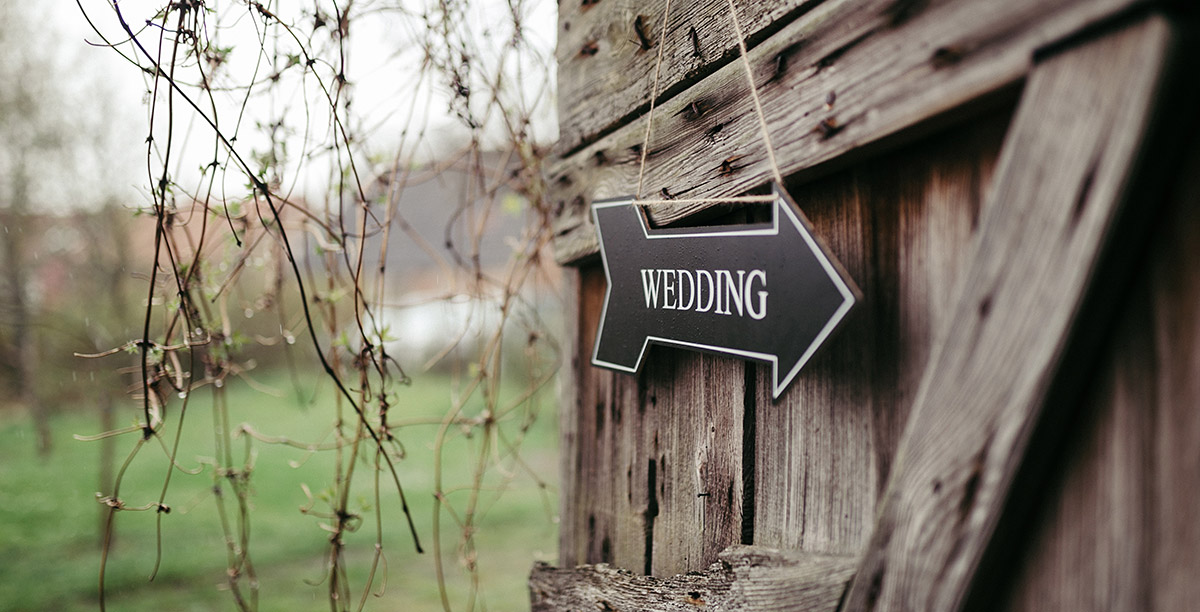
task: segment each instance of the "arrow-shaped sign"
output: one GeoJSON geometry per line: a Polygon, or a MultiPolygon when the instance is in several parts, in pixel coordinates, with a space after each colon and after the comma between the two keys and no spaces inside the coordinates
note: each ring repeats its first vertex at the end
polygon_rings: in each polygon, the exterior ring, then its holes
{"type": "Polygon", "coordinates": [[[592,361],[595,365],[627,372],[638,371],[650,343],[732,355],[772,363],[773,394],[776,399],[857,302],[859,291],[809,230],[806,222],[779,186],[775,186],[774,219],[768,224],[695,228],[649,229],[643,211],[629,198],[594,203],[593,209],[608,286],[592,361]]]}

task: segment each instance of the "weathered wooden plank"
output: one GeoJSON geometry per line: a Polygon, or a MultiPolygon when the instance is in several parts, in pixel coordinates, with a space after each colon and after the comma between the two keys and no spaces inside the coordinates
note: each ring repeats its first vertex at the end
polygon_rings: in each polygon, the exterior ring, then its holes
{"type": "MultiPolygon", "coordinates": [[[[1200,522],[1197,517],[1200,499],[1200,410],[1200,268],[1200,192],[1200,134],[1194,128],[1190,161],[1180,175],[1180,186],[1174,191],[1175,215],[1166,218],[1154,240],[1160,249],[1152,272],[1154,280],[1154,322],[1155,360],[1159,374],[1156,381],[1158,407],[1154,424],[1153,475],[1146,477],[1152,482],[1155,505],[1150,517],[1153,530],[1151,568],[1154,579],[1153,606],[1160,610],[1182,610],[1193,606],[1200,598],[1200,580],[1196,580],[1196,569],[1200,567],[1200,522]]],[[[1200,59],[1193,55],[1191,63],[1193,72],[1200,59]]]]}
{"type": "Polygon", "coordinates": [[[558,562],[565,565],[575,565],[582,562],[581,551],[584,534],[579,533],[579,520],[570,512],[577,506],[581,488],[587,485],[580,480],[580,459],[581,455],[578,420],[581,409],[579,402],[579,391],[583,386],[583,365],[580,361],[580,348],[583,336],[580,319],[582,315],[582,283],[580,270],[573,268],[566,268],[561,271],[564,300],[564,327],[563,354],[559,374],[559,407],[557,411],[559,422],[559,527],[558,562]]]}
{"type": "MultiPolygon", "coordinates": [[[[615,529],[613,533],[614,547],[611,561],[615,566],[643,573],[650,572],[651,536],[656,517],[660,514],[655,481],[659,474],[651,475],[657,451],[653,445],[654,413],[646,411],[644,403],[644,382],[628,375],[609,372],[605,376],[610,376],[625,392],[609,405],[609,420],[617,436],[613,450],[615,468],[611,476],[614,480],[615,529]]],[[[587,347],[587,360],[581,364],[586,369],[597,369],[590,365],[591,352],[594,345],[590,342],[587,347]]],[[[588,319],[591,334],[595,333],[597,318],[588,319]]],[[[603,274],[599,269],[595,271],[603,284],[603,274]]]]}
{"type": "Polygon", "coordinates": [[[1160,18],[1149,18],[1113,34],[1049,58],[1031,74],[1012,128],[1006,140],[964,284],[946,339],[932,359],[930,372],[920,386],[867,553],[847,597],[846,609],[955,609],[960,606],[1006,500],[1006,496],[1052,382],[1058,374],[1062,353],[1099,259],[1107,240],[1119,211],[1154,108],[1171,39],[1170,27],[1160,18]]]}
{"type": "Polygon", "coordinates": [[[864,307],[809,365],[779,402],[771,402],[769,375],[758,375],[756,467],[755,524],[754,544],[813,552],[857,553],[865,547],[874,524],[877,496],[881,493],[908,413],[936,337],[947,325],[962,267],[1010,114],[1006,108],[897,151],[790,190],[803,204],[809,219],[865,293],[864,307]]]}
{"type": "Polygon", "coordinates": [[[857,566],[858,556],[786,553],[761,547],[740,546],[731,548],[720,555],[722,563],[733,568],[734,577],[728,609],[758,612],[792,612],[798,610],[817,612],[837,610],[847,585],[857,566]]]}
{"type": "Polygon", "coordinates": [[[651,435],[655,476],[657,511],[653,524],[651,573],[659,577],[706,568],[728,546],[741,543],[743,493],[742,470],[744,375],[743,364],[735,359],[654,346],[648,355],[642,376],[644,388],[639,410],[645,410],[647,434],[651,435]]]}
{"type": "MultiPolygon", "coordinates": [[[[563,155],[593,141],[598,134],[617,125],[631,115],[646,111],[652,93],[667,0],[607,0],[599,1],[568,1],[559,4],[558,71],[558,104],[561,127],[557,149],[563,155]]],[[[728,0],[672,0],[667,21],[667,31],[658,80],[659,98],[664,98],[737,58],[737,42],[731,25],[728,0]]],[[[821,1],[817,0],[759,0],[734,3],[749,47],[821,1]]]]}
{"type": "Polygon", "coordinates": [[[624,482],[620,451],[627,437],[615,415],[626,406],[636,401],[636,380],[588,366],[598,319],[603,305],[604,277],[601,269],[580,269],[578,287],[578,342],[574,349],[575,405],[563,409],[575,413],[564,417],[563,425],[572,429],[562,431],[565,451],[573,454],[564,458],[568,470],[563,476],[559,558],[561,564],[594,563],[617,563],[640,569],[644,555],[641,549],[629,550],[628,545],[637,543],[618,535],[628,528],[628,495],[622,495],[624,482]]]}
{"type": "MultiPolygon", "coordinates": [[[[1004,608],[1024,610],[1176,610],[1192,608],[1200,593],[1194,570],[1200,566],[1200,530],[1194,517],[1200,501],[1195,484],[1200,481],[1200,384],[1200,320],[1200,206],[1200,144],[1193,124],[1191,149],[1156,226],[1151,248],[1135,264],[1140,271],[1122,303],[1119,317],[1101,351],[1103,356],[1075,418],[1056,440],[1062,463],[1042,470],[1055,472],[1053,479],[1032,495],[1043,507],[1021,531],[1028,545],[1019,558],[1004,608]]],[[[1158,163],[1174,167],[1169,158],[1158,163]]]]}
{"type": "Polygon", "coordinates": [[[744,387],[743,365],[735,360],[656,347],[649,353],[643,372],[634,377],[590,366],[594,337],[603,303],[605,277],[599,266],[579,268],[578,345],[575,349],[576,400],[572,416],[564,417],[563,448],[574,456],[564,458],[564,490],[561,496],[560,564],[567,566],[582,563],[606,563],[636,572],[667,575],[706,568],[727,546],[742,542],[742,430],[744,387]]]}
{"type": "Polygon", "coordinates": [[[1067,448],[1056,454],[1058,465],[1044,467],[1044,471],[1063,471],[1059,482],[1052,479],[1041,493],[1048,507],[1043,517],[1023,532],[1033,544],[1017,565],[1017,584],[1007,605],[1008,609],[1057,611],[1152,610],[1151,577],[1153,462],[1152,437],[1157,377],[1150,323],[1151,302],[1144,291],[1130,307],[1105,351],[1106,363],[1098,370],[1093,389],[1084,397],[1078,417],[1060,443],[1067,448]]]}
{"type": "MultiPolygon", "coordinates": [[[[883,145],[935,120],[962,112],[965,105],[1018,82],[1028,71],[1033,51],[1122,11],[1139,0],[962,0],[941,3],[899,2],[892,0],[830,0],[809,11],[757,46],[749,55],[782,173],[820,172],[820,165],[852,152],[883,145]]],[[[763,183],[770,173],[741,61],[731,63],[656,108],[642,196],[721,197],[738,194],[763,183]]],[[[555,254],[561,263],[575,262],[597,252],[594,231],[586,211],[591,200],[626,195],[636,191],[645,118],[630,123],[557,163],[551,172],[559,214],[555,254]]],[[[668,223],[703,212],[705,205],[671,205],[650,210],[655,223],[668,223]]]]}
{"type": "Polygon", "coordinates": [[[722,552],[720,563],[714,563],[705,571],[661,579],[650,576],[640,576],[604,565],[557,569],[540,563],[535,566],[530,577],[531,608],[533,612],[574,610],[625,611],[692,611],[697,610],[758,612],[792,610],[816,612],[836,610],[840,598],[857,562],[856,557],[789,553],[757,547],[737,546],[722,552]]]}
{"type": "MultiPolygon", "coordinates": [[[[605,424],[614,378],[610,373],[577,367],[577,404],[575,422],[576,463],[573,472],[563,476],[564,481],[570,480],[573,495],[562,509],[563,532],[560,538],[560,564],[611,562],[611,537],[614,509],[612,491],[612,432],[605,424]],[[569,535],[572,541],[563,540],[569,535]]],[[[587,363],[588,319],[598,314],[600,308],[595,297],[604,291],[595,281],[595,276],[580,270],[579,321],[580,342],[576,354],[577,363],[587,363]]]]}

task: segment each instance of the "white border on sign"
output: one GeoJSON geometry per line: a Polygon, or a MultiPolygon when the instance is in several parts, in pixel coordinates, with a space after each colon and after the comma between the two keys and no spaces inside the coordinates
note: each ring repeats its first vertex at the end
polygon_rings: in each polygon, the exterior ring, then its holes
{"type": "Polygon", "coordinates": [[[600,340],[603,334],[612,288],[612,281],[600,223],[596,213],[597,209],[632,205],[634,200],[630,197],[593,202],[592,213],[607,283],[606,292],[593,350],[592,365],[635,374],[640,369],[650,343],[686,348],[769,362],[772,366],[773,384],[773,398],[777,399],[856,303],[855,291],[850,288],[824,249],[811,234],[805,221],[798,217],[792,204],[779,186],[775,185],[773,189],[776,197],[772,225],[768,228],[726,230],[718,228],[688,233],[663,233],[651,234],[644,213],[635,210],[645,238],[650,240],[659,239],[778,235],[780,210],[786,214],[816,257],[843,297],[843,302],[796,363],[781,380],[779,373],[779,359],[776,355],[677,340],[649,335],[645,339],[633,368],[601,360],[597,357],[600,340]]]}

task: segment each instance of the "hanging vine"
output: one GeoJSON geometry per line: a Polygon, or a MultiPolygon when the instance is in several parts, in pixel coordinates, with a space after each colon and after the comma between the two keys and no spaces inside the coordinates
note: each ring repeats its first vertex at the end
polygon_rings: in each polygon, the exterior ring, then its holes
{"type": "Polygon", "coordinates": [[[285,445],[334,457],[328,493],[313,495],[301,511],[319,519],[328,545],[323,578],[331,610],[364,609],[370,594],[385,589],[387,571],[382,505],[389,497],[399,504],[415,551],[431,550],[443,608],[452,609],[443,542],[457,539],[458,565],[469,577],[464,609],[479,608],[476,536],[491,473],[507,483],[522,472],[546,489],[546,482],[520,456],[521,441],[538,414],[539,394],[553,378],[559,354],[537,306],[553,286],[543,256],[552,232],[541,167],[546,135],[538,131],[551,99],[551,60],[532,39],[526,21],[546,4],[516,0],[479,6],[451,0],[420,2],[352,0],[311,2],[176,0],[148,10],[129,1],[75,0],[94,33],[92,44],[122,57],[145,80],[145,212],[155,219],[140,337],[91,358],[136,354],[138,424],[80,439],[127,438],[129,450],[110,494],[101,497],[108,517],[99,575],[101,609],[116,522],[126,512],[155,512],[158,534],[154,574],[159,570],[175,478],[209,478],[226,546],[228,590],[239,610],[257,610],[259,596],[250,525],[257,444],[285,445]],[[294,380],[316,368],[335,391],[321,407],[332,423],[329,438],[295,441],[231,420],[225,386],[232,377],[254,383],[243,351],[249,341],[285,352],[294,380]],[[391,283],[389,249],[400,241],[415,243],[447,281],[439,285],[440,299],[470,304],[470,314],[435,357],[424,363],[404,363],[391,352],[405,342],[406,330],[389,326],[395,298],[406,293],[391,283]],[[406,417],[406,384],[432,366],[450,361],[456,375],[432,445],[435,500],[429,542],[423,541],[404,484],[404,429],[425,422],[406,417]],[[406,190],[451,171],[467,178],[442,236],[419,232],[400,205],[406,190]],[[154,445],[163,449],[167,469],[156,499],[132,500],[120,495],[126,471],[134,458],[154,445]],[[493,219],[515,203],[525,217],[504,267],[489,264],[482,248],[493,219]],[[213,462],[187,468],[178,457],[185,421],[206,410],[213,423],[213,462]],[[373,507],[375,538],[364,581],[351,580],[348,535],[366,524],[373,507]],[[389,81],[401,95],[390,113],[359,112],[359,85],[389,81]],[[244,334],[230,309],[276,316],[277,334],[244,334]],[[462,495],[453,495],[445,474],[450,461],[465,461],[472,476],[462,495]],[[394,47],[382,49],[357,43],[355,31],[368,27],[386,27],[394,47]],[[446,457],[447,442],[458,435],[478,439],[473,457],[446,457]],[[523,381],[517,393],[504,393],[507,364],[519,362],[523,381]],[[383,67],[355,81],[360,53],[383,67]],[[352,492],[362,481],[370,484],[372,503],[361,505],[352,492]],[[252,268],[267,272],[248,281],[252,268]]]}

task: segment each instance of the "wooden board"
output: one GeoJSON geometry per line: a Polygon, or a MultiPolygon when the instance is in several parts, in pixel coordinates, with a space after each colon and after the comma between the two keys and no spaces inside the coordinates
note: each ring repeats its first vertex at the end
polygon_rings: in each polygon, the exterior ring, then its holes
{"type": "Polygon", "coordinates": [[[1022,532],[1034,542],[1018,566],[1020,584],[1008,606],[1013,609],[1058,611],[1151,610],[1153,581],[1152,568],[1153,433],[1156,372],[1148,292],[1138,295],[1105,351],[1107,363],[1097,371],[1092,388],[1078,408],[1079,415],[1060,439],[1061,451],[1042,467],[1047,472],[1065,472],[1043,489],[1046,516],[1022,532]]]}
{"type": "MultiPolygon", "coordinates": [[[[556,148],[560,156],[568,155],[649,108],[661,43],[666,0],[570,0],[559,4],[559,35],[556,56],[559,68],[558,95],[559,120],[562,126],[556,148]],[[603,112],[595,112],[596,101],[603,100],[603,112]]],[[[658,98],[667,99],[737,58],[737,40],[731,25],[728,0],[672,0],[667,18],[667,30],[658,77],[658,98]]],[[[735,3],[743,33],[751,49],[768,34],[779,29],[816,5],[821,0],[745,0],[735,3]]]]}
{"type": "Polygon", "coordinates": [[[833,612],[857,562],[856,557],[791,553],[757,547],[737,546],[722,553],[720,562],[712,564],[706,571],[660,579],[650,576],[641,576],[603,564],[557,569],[538,563],[530,576],[531,610],[537,612],[580,610],[607,612],[628,611],[657,612],[691,612],[695,610],[781,612],[801,609],[810,612],[833,612]]]}
{"type": "Polygon", "coordinates": [[[1126,190],[1153,113],[1172,36],[1164,19],[1151,18],[1085,45],[1050,57],[1031,74],[1003,151],[960,296],[944,343],[935,355],[915,401],[871,541],[846,601],[846,609],[957,609],[964,602],[974,573],[1004,508],[1006,497],[1053,382],[1061,393],[1061,359],[1105,246],[1140,243],[1130,226],[1113,226],[1131,195],[1126,190]],[[1125,234],[1125,243],[1107,239],[1119,231],[1125,234]]]}
{"type": "Polygon", "coordinates": [[[857,553],[869,538],[877,500],[891,463],[905,416],[938,330],[945,327],[966,247],[976,228],[979,211],[1008,122],[1009,109],[1002,109],[887,156],[791,190],[805,205],[816,228],[870,294],[862,310],[780,403],[771,401],[766,370],[734,360],[655,347],[640,377],[616,374],[588,365],[604,291],[603,271],[593,265],[572,269],[581,282],[574,367],[577,376],[576,409],[563,424],[563,452],[577,456],[565,463],[561,564],[600,563],[660,576],[705,568],[723,547],[740,542],[798,550],[843,554],[857,553]],[[757,464],[765,467],[750,474],[741,471],[757,464]],[[748,493],[753,513],[742,506],[748,493]],[[756,486],[744,488],[747,477],[756,486]]]}
{"type": "Polygon", "coordinates": [[[742,543],[742,412],[745,378],[740,361],[658,347],[652,349],[638,377],[590,367],[590,356],[603,299],[605,279],[601,269],[593,265],[579,269],[579,341],[575,356],[576,387],[571,422],[565,422],[563,451],[574,453],[564,474],[559,564],[610,563],[617,567],[649,574],[668,575],[707,568],[727,546],[742,543]]]}
{"type": "Polygon", "coordinates": [[[645,386],[639,406],[646,411],[645,433],[654,438],[647,446],[653,450],[656,469],[658,512],[653,524],[651,575],[665,576],[703,569],[716,560],[718,554],[728,546],[741,543],[743,487],[742,478],[743,413],[744,383],[743,364],[735,359],[654,346],[649,354],[641,376],[645,386]]]}
{"type": "MultiPolygon", "coordinates": [[[[931,3],[888,0],[829,0],[792,21],[748,54],[783,174],[820,171],[819,165],[877,145],[956,112],[1020,81],[1026,73],[1035,50],[1129,8],[1137,0],[963,0],[931,3]]],[[[770,172],[741,62],[731,62],[656,108],[642,196],[721,197],[742,193],[767,181],[770,172]]],[[[558,210],[556,252],[560,263],[576,262],[596,253],[597,245],[586,206],[593,200],[635,193],[645,128],[644,118],[628,123],[557,163],[550,172],[558,210]]],[[[703,212],[704,205],[671,205],[651,210],[653,221],[664,225],[703,212]]],[[[599,96],[590,99],[586,111],[603,116],[610,115],[599,96]]]]}
{"type": "Polygon", "coordinates": [[[1023,531],[1028,544],[1016,557],[1016,570],[1005,608],[1024,610],[1187,610],[1200,596],[1195,570],[1200,564],[1200,530],[1194,516],[1200,505],[1200,452],[1200,376],[1200,277],[1194,268],[1200,257],[1200,157],[1200,142],[1194,142],[1190,158],[1156,228],[1152,247],[1138,264],[1139,274],[1112,334],[1103,347],[1103,358],[1069,428],[1057,443],[1061,447],[1046,490],[1055,493],[1036,495],[1040,508],[1023,531]]]}
{"type": "Polygon", "coordinates": [[[575,381],[569,399],[575,403],[559,413],[564,413],[561,434],[565,468],[561,487],[560,563],[567,565],[586,563],[617,563],[623,567],[641,567],[644,556],[644,539],[629,536],[640,529],[639,513],[630,507],[638,507],[645,512],[646,499],[632,500],[628,478],[621,478],[630,460],[630,456],[619,454],[619,449],[632,447],[627,438],[633,429],[623,418],[625,407],[636,401],[636,381],[609,372],[597,371],[588,366],[595,333],[595,322],[601,314],[604,276],[582,270],[573,275],[578,309],[575,324],[578,341],[573,348],[572,367],[575,381]]]}
{"type": "MultiPolygon", "coordinates": [[[[762,367],[657,347],[638,377],[618,375],[588,366],[604,285],[586,209],[591,199],[632,193],[636,186],[652,47],[616,48],[637,17],[656,35],[664,0],[636,6],[626,0],[588,1],[561,7],[577,46],[605,37],[597,52],[568,59],[565,157],[552,170],[559,217],[559,259],[576,264],[575,388],[565,411],[561,569],[537,568],[531,580],[535,609],[794,609],[811,601],[814,609],[973,609],[1001,604],[1020,609],[1187,609],[1200,593],[1200,530],[1193,519],[1200,502],[1200,412],[1200,284],[1195,273],[1200,215],[1191,208],[1164,224],[1148,274],[1124,306],[1114,338],[1108,340],[1114,297],[1128,293],[1128,269],[1106,263],[1141,258],[1139,224],[1125,221],[1152,213],[1153,201],[1127,206],[1171,38],[1168,26],[1139,0],[770,2],[746,10],[785,11],[775,26],[753,25],[752,60],[789,189],[865,291],[865,306],[779,403],[772,402],[762,367]],[[1020,505],[1043,505],[1034,523],[1024,522],[1020,505]],[[1010,105],[1020,94],[1022,106],[1007,137],[1010,105]],[[616,75],[594,66],[610,52],[616,75]],[[1049,455],[1063,464],[1044,480],[1049,455]],[[1060,440],[1062,422],[1079,428],[1060,440]]],[[[692,67],[667,66],[642,196],[729,196],[760,187],[769,175],[741,66],[729,53],[710,61],[706,46],[692,67]]],[[[721,3],[684,4],[669,27],[668,54],[685,53],[694,19],[711,19],[721,3]]],[[[652,207],[655,224],[707,223],[731,209],[688,204],[652,207]]],[[[1200,182],[1191,181],[1179,202],[1197,202],[1200,182]]]]}
{"type": "MultiPolygon", "coordinates": [[[[1157,374],[1154,380],[1158,407],[1152,424],[1154,435],[1151,461],[1154,471],[1145,478],[1152,482],[1153,506],[1148,516],[1152,531],[1151,572],[1154,578],[1153,606],[1161,610],[1184,610],[1200,600],[1200,580],[1196,580],[1196,569],[1200,567],[1200,525],[1196,512],[1200,505],[1200,433],[1200,319],[1200,273],[1196,272],[1200,256],[1200,171],[1200,129],[1193,122],[1191,162],[1184,167],[1174,198],[1174,214],[1166,217],[1152,241],[1158,245],[1152,270],[1153,328],[1157,374]]],[[[1200,59],[1193,55],[1191,65],[1193,75],[1200,59]]]]}
{"type": "Polygon", "coordinates": [[[582,409],[578,402],[578,394],[582,381],[581,372],[583,364],[579,360],[580,346],[584,341],[584,328],[582,324],[581,277],[577,269],[564,268],[562,278],[564,301],[564,339],[559,374],[558,398],[559,468],[560,480],[558,500],[559,516],[559,563],[573,565],[583,562],[578,557],[578,551],[584,547],[586,532],[579,532],[580,521],[577,514],[567,510],[579,507],[579,479],[566,477],[581,472],[581,452],[579,434],[579,415],[582,409]]]}
{"type": "Polygon", "coordinates": [[[808,366],[779,402],[772,402],[767,372],[758,374],[756,467],[754,544],[803,551],[856,554],[864,548],[873,529],[878,495],[882,493],[907,415],[934,343],[949,322],[966,252],[975,234],[981,207],[1011,114],[1007,107],[850,169],[792,189],[817,229],[863,290],[862,309],[808,366]]]}

